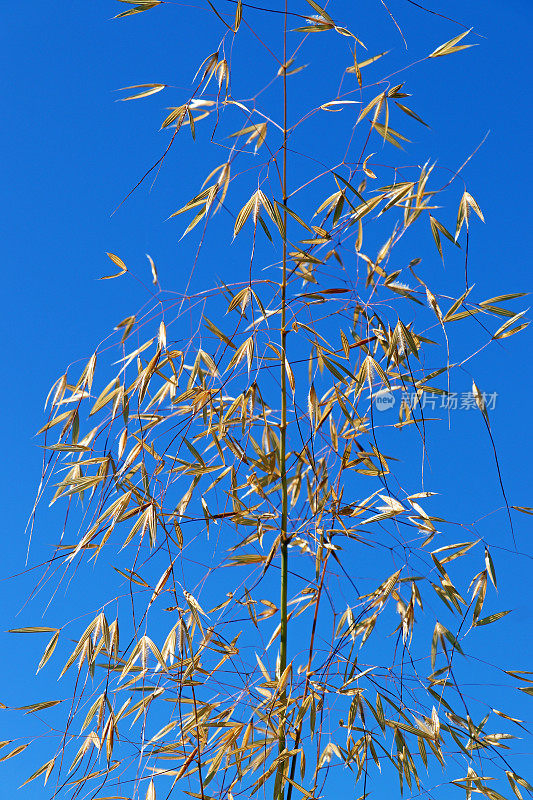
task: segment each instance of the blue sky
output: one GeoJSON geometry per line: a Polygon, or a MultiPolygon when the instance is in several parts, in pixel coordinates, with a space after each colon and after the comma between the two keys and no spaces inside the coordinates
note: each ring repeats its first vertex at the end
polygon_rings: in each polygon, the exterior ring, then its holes
{"type": "MultiPolygon", "coordinates": [[[[156,260],[162,285],[177,292],[184,288],[194,247],[188,240],[178,246],[183,219],[164,221],[194,194],[206,175],[224,156],[204,155],[206,142],[200,142],[199,156],[189,143],[179,142],[150,192],[147,182],[114,215],[110,214],[165,148],[169,135],[156,132],[172,94],[130,103],[116,102],[118,87],[154,81],[186,88],[203,57],[217,47],[222,27],[201,4],[162,7],[133,18],[110,21],[124,7],[107,0],[98,2],[29,0],[24,5],[4,3],[0,9],[0,39],[3,58],[1,150],[3,185],[1,218],[4,261],[4,310],[2,315],[4,452],[1,468],[4,542],[0,599],[5,628],[35,622],[35,606],[18,614],[34,581],[34,572],[16,579],[9,577],[23,571],[28,543],[25,529],[39,476],[41,452],[34,434],[41,425],[43,404],[50,385],[72,361],[84,362],[118,321],[135,312],[147,297],[141,285],[126,280],[98,282],[109,270],[106,251],[117,253],[150,285],[146,252],[156,260]]],[[[474,28],[476,48],[446,59],[438,59],[408,74],[408,88],[414,95],[411,106],[433,126],[430,132],[410,124],[412,163],[438,158],[439,169],[455,169],[486,139],[464,172],[469,188],[483,210],[487,225],[472,223],[470,276],[483,297],[530,290],[530,187],[532,177],[530,87],[533,8],[524,0],[450,1],[430,8],[474,28]]],[[[491,419],[502,474],[511,504],[532,506],[529,411],[533,389],[530,367],[531,340],[528,332],[489,349],[471,368],[478,385],[499,395],[491,419]]],[[[481,421],[466,411],[455,416],[453,436],[438,436],[432,456],[432,481],[441,493],[454,492],[454,513],[470,522],[503,506],[491,449],[481,421]]],[[[498,510],[484,530],[496,552],[501,607],[516,609],[491,642],[490,661],[513,646],[516,670],[531,664],[530,613],[527,592],[531,560],[514,556],[506,516],[498,510]]],[[[409,59],[414,61],[462,29],[399,0],[390,6],[406,35],[409,59]]],[[[0,674],[6,705],[22,704],[33,687],[34,662],[40,648],[1,634],[3,646],[0,674]]],[[[360,3],[357,35],[367,42],[387,41],[393,63],[406,61],[403,43],[379,0],[360,3]]],[[[194,276],[206,288],[214,277],[232,272],[240,252],[211,246],[194,276]]],[[[311,88],[328,99],[332,89],[319,55],[311,73],[300,82],[295,102],[304,110],[311,88]]],[[[36,753],[3,764],[0,780],[6,798],[21,782],[21,765],[28,774],[41,761],[36,753]]],[[[57,536],[58,517],[41,513],[37,529],[35,560],[57,536]]],[[[243,95],[257,91],[258,54],[252,43],[241,53],[251,64],[240,85],[243,95]]],[[[515,516],[518,549],[531,554],[529,517],[515,516]]],[[[312,148],[336,147],[334,121],[324,121],[312,148]]],[[[439,289],[460,292],[462,276],[443,272],[435,277],[439,289]]],[[[52,674],[35,685],[35,701],[56,690],[52,674]]],[[[256,13],[252,21],[268,34],[272,17],[256,13]]],[[[23,799],[43,796],[36,783],[18,793],[23,799]]],[[[467,374],[463,383],[453,388],[460,393],[471,389],[467,374]]],[[[528,709],[515,707],[518,716],[532,717],[528,709]]],[[[420,246],[425,256],[432,246],[429,239],[420,246]]],[[[456,206],[445,213],[451,226],[456,206]]],[[[23,733],[22,723],[13,721],[15,731],[23,733]]],[[[293,7],[306,14],[303,1],[293,7]]]]}

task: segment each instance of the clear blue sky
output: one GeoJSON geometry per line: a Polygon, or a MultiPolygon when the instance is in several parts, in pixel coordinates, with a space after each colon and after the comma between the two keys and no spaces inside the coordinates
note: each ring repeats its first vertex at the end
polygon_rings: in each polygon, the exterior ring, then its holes
{"type": "MultiPolygon", "coordinates": [[[[34,433],[42,424],[42,406],[50,385],[72,361],[84,362],[111,328],[145,302],[142,287],[125,280],[100,283],[97,278],[109,271],[105,251],[117,253],[150,283],[145,252],[156,259],[162,284],[170,289],[184,289],[191,246],[177,247],[182,225],[165,219],[193,194],[211,168],[224,159],[195,162],[192,148],[176,149],[151,192],[142,187],[113,217],[111,212],[162,151],[169,137],[156,131],[170,101],[162,95],[129,104],[115,103],[118,87],[153,81],[188,87],[196,68],[198,40],[207,54],[215,49],[221,36],[220,25],[199,1],[182,7],[167,5],[133,18],[111,22],[111,16],[126,7],[107,0],[29,0],[23,4],[3,2],[0,11],[3,123],[0,129],[3,194],[1,201],[4,289],[2,378],[3,457],[1,465],[3,549],[0,591],[3,628],[36,623],[35,607],[16,618],[33,583],[33,573],[14,580],[9,577],[24,570],[27,543],[25,529],[40,472],[40,452],[34,433]]],[[[526,0],[426,0],[429,7],[474,28],[479,46],[449,59],[439,59],[408,77],[415,110],[432,124],[430,133],[417,128],[412,163],[437,158],[440,166],[456,169],[491,131],[465,172],[468,186],[485,213],[486,225],[473,224],[471,275],[484,297],[530,290],[531,284],[531,97],[533,6],[526,0]]],[[[472,368],[477,382],[486,391],[499,393],[492,423],[503,477],[511,504],[533,506],[531,490],[531,338],[528,332],[494,347],[472,368]]],[[[472,421],[472,410],[456,417],[453,437],[438,439],[432,477],[439,492],[454,492],[454,512],[469,522],[502,507],[499,485],[481,420],[472,421]]],[[[514,649],[516,670],[531,666],[530,557],[518,559],[507,551],[512,545],[505,515],[499,510],[483,533],[493,546],[500,578],[501,608],[516,609],[495,635],[488,660],[514,649]]],[[[53,672],[33,683],[38,648],[1,633],[3,657],[0,661],[1,702],[11,706],[57,694],[53,672]]],[[[390,7],[404,30],[413,60],[462,30],[399,0],[391,0],[390,7]]],[[[394,52],[401,55],[403,44],[379,0],[365,0],[359,7],[361,37],[367,40],[378,25],[394,52]]],[[[42,760],[37,747],[32,754],[1,765],[0,798],[7,797],[42,760]]],[[[230,246],[199,266],[196,279],[204,285],[236,268],[230,246]]],[[[57,538],[57,518],[41,514],[37,533],[36,554],[57,538]]],[[[532,554],[530,517],[515,516],[519,550],[532,554]]],[[[43,797],[36,782],[18,793],[22,799],[43,797]]],[[[516,715],[531,719],[533,699],[525,697],[516,715]]],[[[327,127],[319,146],[335,145],[327,127]]],[[[304,105],[309,88],[302,79],[300,102],[304,105]]],[[[0,740],[11,734],[0,718],[0,740]]],[[[294,8],[305,14],[303,0],[294,0],[294,8]]],[[[254,86],[253,61],[246,85],[254,86]]],[[[268,26],[272,19],[265,14],[257,24],[268,26]]],[[[457,392],[471,389],[467,377],[457,392]]]]}

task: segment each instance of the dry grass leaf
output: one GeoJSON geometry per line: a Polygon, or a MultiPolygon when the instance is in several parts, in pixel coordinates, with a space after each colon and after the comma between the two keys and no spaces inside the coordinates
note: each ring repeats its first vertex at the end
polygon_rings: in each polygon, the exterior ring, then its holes
{"type": "Polygon", "coordinates": [[[143,98],[159,92],[166,88],[166,84],[161,84],[154,83],[150,84],[142,84],[123,87],[117,91],[125,91],[133,89],[143,89],[142,92],[123,98],[119,98],[119,101],[126,101],[143,98]]]}
{"type": "Polygon", "coordinates": [[[434,50],[428,57],[431,58],[439,57],[451,54],[470,47],[474,45],[461,45],[457,46],[459,42],[463,39],[470,33],[472,29],[470,29],[446,42],[434,50]]]}
{"type": "Polygon", "coordinates": [[[124,262],[119,257],[112,253],[106,253],[107,255],[115,265],[119,267],[120,272],[110,275],[104,276],[100,279],[105,280],[115,278],[120,276],[124,274],[128,271],[126,266],[124,262]]]}
{"type": "Polygon", "coordinates": [[[156,7],[164,2],[164,0],[118,0],[118,2],[126,3],[134,7],[115,15],[114,19],[116,19],[132,15],[146,11],[156,7]]]}
{"type": "Polygon", "coordinates": [[[171,125],[175,125],[178,130],[181,126],[188,110],[188,105],[183,105],[171,109],[170,113],[164,120],[161,125],[161,130],[170,126],[171,125]]]}

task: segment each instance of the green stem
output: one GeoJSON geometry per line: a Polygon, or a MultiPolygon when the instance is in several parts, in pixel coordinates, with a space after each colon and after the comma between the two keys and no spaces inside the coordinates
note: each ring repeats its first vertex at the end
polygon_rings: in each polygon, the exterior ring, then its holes
{"type": "MultiPolygon", "coordinates": [[[[324,560],[320,582],[317,592],[310,641],[308,661],[306,673],[306,678],[301,703],[303,703],[307,697],[310,685],[311,666],[313,655],[314,643],[316,632],[318,617],[319,606],[324,584],[328,560],[331,551],[328,551],[324,560]]],[[[303,725],[303,717],[298,727],[296,733],[293,749],[298,750],[300,743],[303,725]]],[[[296,767],[297,755],[293,755],[289,776],[291,781],[294,780],[295,771],[296,767]]],[[[292,790],[292,782],[288,787],[287,796],[286,800],[291,800],[292,790]]]]}
{"type": "MultiPolygon", "coordinates": [[[[283,243],[281,297],[281,335],[280,339],[281,359],[281,410],[280,433],[280,464],[282,495],[282,507],[280,533],[281,554],[280,629],[280,676],[287,666],[287,646],[288,636],[287,613],[288,573],[288,494],[286,463],[287,397],[286,341],[287,337],[286,320],[287,268],[287,212],[283,211],[283,243]]],[[[287,197],[287,77],[286,73],[287,53],[287,24],[288,0],[285,0],[283,59],[283,101],[284,111],[283,134],[283,162],[282,181],[283,203],[286,207],[287,197]]],[[[286,749],[285,718],[286,690],[284,689],[279,699],[281,707],[280,717],[279,750],[281,752],[286,749]]],[[[279,792],[277,797],[281,800],[285,793],[280,781],[285,770],[285,762],[282,762],[278,770],[279,792]]]]}

